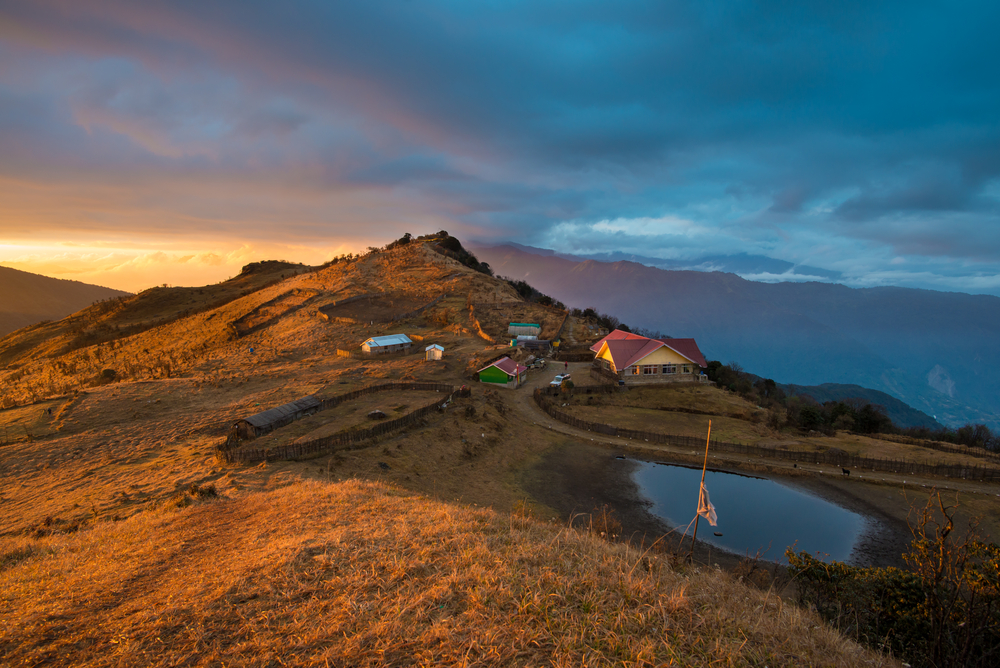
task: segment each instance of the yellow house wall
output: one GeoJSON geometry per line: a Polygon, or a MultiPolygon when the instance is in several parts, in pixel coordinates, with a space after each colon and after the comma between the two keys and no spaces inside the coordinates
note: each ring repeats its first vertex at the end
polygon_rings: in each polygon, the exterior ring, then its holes
{"type": "Polygon", "coordinates": [[[688,364],[697,369],[697,365],[670,349],[665,347],[661,347],[646,357],[636,363],[641,365],[652,364],[688,364]]]}
{"type": "Polygon", "coordinates": [[[597,359],[603,359],[607,360],[610,365],[612,370],[617,371],[614,365],[611,354],[606,345],[604,345],[598,352],[596,356],[597,359]]]}
{"type": "MultiPolygon", "coordinates": [[[[675,364],[680,365],[687,364],[691,366],[691,373],[698,373],[699,367],[695,364],[669,348],[661,347],[638,362],[639,365],[652,364],[675,364]]],[[[608,360],[612,370],[616,372],[621,371],[614,364],[610,351],[605,344],[596,357],[608,360]]],[[[678,374],[682,369],[678,367],[678,374]]]]}

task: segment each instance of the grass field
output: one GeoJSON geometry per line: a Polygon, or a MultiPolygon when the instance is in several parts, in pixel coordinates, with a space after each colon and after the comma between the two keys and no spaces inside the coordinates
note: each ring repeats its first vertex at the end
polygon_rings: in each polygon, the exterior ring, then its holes
{"type": "Polygon", "coordinates": [[[517,516],[444,504],[382,484],[352,481],[338,484],[301,483],[231,499],[212,500],[208,495],[181,509],[166,508],[76,535],[61,535],[23,545],[4,543],[0,578],[0,659],[27,665],[71,663],[99,666],[248,665],[252,666],[515,665],[667,665],[872,666],[897,664],[861,649],[828,629],[813,615],[717,572],[674,568],[657,557],[574,530],[517,516]]]}
{"type": "Polygon", "coordinates": [[[560,409],[579,419],[633,429],[687,436],[705,436],[710,418],[712,422],[712,437],[717,440],[750,444],[781,449],[810,452],[838,449],[850,454],[891,459],[900,459],[923,464],[960,464],[974,466],[989,465],[983,458],[961,453],[945,452],[918,445],[885,440],[841,431],[830,437],[817,433],[806,434],[794,428],[771,429],[764,422],[765,411],[758,409],[733,393],[710,386],[692,386],[678,384],[674,386],[649,387],[621,393],[601,394],[577,393],[571,397],[559,397],[560,409]],[[695,409],[696,414],[684,412],[695,409]]]}
{"type": "MultiPolygon", "coordinates": [[[[277,266],[251,278],[224,303],[208,309],[209,291],[168,292],[174,310],[195,312],[180,319],[59,354],[55,343],[22,337],[13,343],[28,346],[2,371],[0,426],[12,435],[0,452],[0,659],[3,665],[403,665],[897,665],[843,640],[808,613],[710,568],[685,567],[567,528],[557,512],[527,495],[523,476],[554,449],[571,451],[576,439],[550,426],[526,390],[504,391],[473,384],[472,396],[400,432],[315,459],[224,467],[213,453],[235,419],[311,394],[329,396],[387,380],[425,380],[458,385],[470,382],[469,364],[503,352],[476,336],[466,304],[515,299],[507,285],[413,244],[313,271],[297,269],[272,285],[277,266]],[[383,291],[411,295],[422,304],[444,292],[452,295],[416,318],[391,325],[335,322],[318,317],[318,308],[346,297],[383,291]],[[335,355],[373,335],[402,331],[445,346],[445,361],[429,364],[418,355],[388,360],[350,360],[335,355]],[[270,321],[267,305],[296,290],[311,301],[270,321]],[[230,324],[247,315],[262,327],[236,337],[230,324]],[[119,372],[107,383],[96,377],[107,367],[119,372]]],[[[700,436],[707,417],[661,409],[708,410],[719,415],[716,436],[751,436],[790,447],[825,442],[791,433],[758,433],[752,406],[719,389],[687,387],[628,393],[637,403],[587,406],[581,394],[565,410],[627,412],[646,425],[656,418],[700,436]]],[[[291,439],[362,423],[375,406],[393,417],[430,402],[431,394],[379,393],[294,424],[275,437],[291,439]]],[[[151,305],[145,299],[124,315],[139,317],[151,305]]],[[[548,382],[552,368],[529,382],[548,382]]],[[[116,324],[110,310],[101,322],[116,324]]]]}

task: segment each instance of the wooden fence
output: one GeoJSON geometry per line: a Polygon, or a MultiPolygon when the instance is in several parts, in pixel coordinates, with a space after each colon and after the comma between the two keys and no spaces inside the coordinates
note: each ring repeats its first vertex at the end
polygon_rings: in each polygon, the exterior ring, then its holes
{"type": "Polygon", "coordinates": [[[593,364],[590,370],[591,377],[599,382],[615,387],[619,385],[620,376],[617,374],[596,364],[593,364]]]}
{"type": "Polygon", "coordinates": [[[424,416],[438,410],[457,393],[461,396],[468,396],[468,390],[456,389],[451,385],[436,383],[404,382],[391,382],[363,388],[321,400],[319,410],[323,411],[343,403],[366,395],[393,390],[439,391],[448,393],[448,397],[439,399],[402,417],[379,423],[368,428],[354,430],[304,442],[268,448],[240,448],[239,443],[223,442],[216,446],[216,457],[226,464],[249,463],[282,459],[298,459],[303,457],[327,453],[339,446],[345,446],[398,430],[416,423],[424,416]]]}
{"type": "Polygon", "coordinates": [[[875,439],[918,446],[949,453],[969,456],[988,460],[994,463],[1000,464],[1000,454],[981,448],[973,447],[915,438],[897,434],[873,433],[864,435],[875,439]]]}
{"type": "MultiPolygon", "coordinates": [[[[989,482],[1000,481],[1000,469],[980,466],[936,464],[932,465],[885,458],[868,457],[843,453],[791,451],[733,442],[711,440],[710,450],[797,462],[832,465],[844,468],[916,475],[929,475],[989,482]]],[[[547,391],[540,388],[534,391],[534,401],[551,417],[575,428],[611,436],[699,450],[703,449],[706,441],[698,437],[665,434],[617,427],[602,423],[591,422],[577,418],[559,410],[556,403],[547,397],[547,391]]]]}

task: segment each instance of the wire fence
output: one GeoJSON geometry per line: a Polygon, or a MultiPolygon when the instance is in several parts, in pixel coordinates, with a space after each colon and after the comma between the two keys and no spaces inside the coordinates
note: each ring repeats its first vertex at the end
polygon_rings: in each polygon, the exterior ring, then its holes
{"type": "MultiPolygon", "coordinates": [[[[716,452],[725,452],[797,462],[838,466],[844,469],[855,469],[914,475],[928,475],[988,482],[1000,481],[1000,469],[976,465],[954,464],[923,464],[897,459],[869,457],[840,452],[812,452],[785,450],[741,443],[712,440],[709,449],[716,452]]],[[[534,393],[534,400],[548,415],[561,422],[575,428],[609,436],[686,448],[702,449],[706,441],[698,437],[675,435],[618,427],[607,424],[582,420],[560,410],[556,402],[549,398],[547,389],[538,388],[534,393]]]]}

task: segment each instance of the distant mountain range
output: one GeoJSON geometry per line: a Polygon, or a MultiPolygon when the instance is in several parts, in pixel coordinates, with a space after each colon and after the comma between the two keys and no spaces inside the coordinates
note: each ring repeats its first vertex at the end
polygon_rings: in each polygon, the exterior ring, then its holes
{"type": "Polygon", "coordinates": [[[0,336],[44,320],[58,320],[90,305],[96,301],[118,296],[126,296],[130,293],[76,281],[57,279],[0,266],[0,336]]]}
{"type": "Polygon", "coordinates": [[[734,273],[743,276],[767,277],[771,280],[810,280],[823,279],[833,281],[839,280],[843,276],[840,272],[763,256],[743,253],[731,255],[715,255],[686,260],[671,260],[618,252],[612,252],[575,255],[508,242],[506,245],[529,253],[578,261],[589,259],[606,262],[630,261],[667,270],[717,271],[734,273]]]}
{"type": "Polygon", "coordinates": [[[550,252],[506,245],[472,248],[499,275],[522,280],[570,306],[593,308],[616,316],[629,325],[653,329],[675,337],[695,337],[708,360],[737,361],[749,372],[784,383],[800,385],[851,384],[882,391],[952,427],[972,422],[1000,429],[1000,297],[892,287],[856,289],[837,284],[813,282],[764,283],[746,280],[732,273],[666,270],[630,261],[605,262],[562,256],[550,252]]]}

